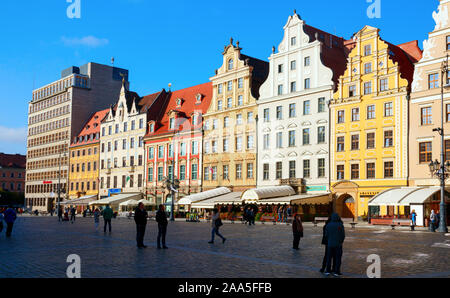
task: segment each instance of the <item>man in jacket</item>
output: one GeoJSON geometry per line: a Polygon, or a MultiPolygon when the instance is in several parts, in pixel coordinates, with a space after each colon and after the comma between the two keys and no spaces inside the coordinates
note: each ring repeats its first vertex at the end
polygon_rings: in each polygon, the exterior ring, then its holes
{"type": "Polygon", "coordinates": [[[144,238],[147,222],[148,214],[144,207],[144,204],[141,202],[135,210],[134,218],[136,225],[137,233],[136,237],[137,245],[138,248],[145,248],[148,247],[144,245],[144,238]]]}
{"type": "Polygon", "coordinates": [[[106,228],[108,224],[109,226],[109,231],[111,234],[111,220],[113,216],[113,211],[108,204],[105,209],[102,212],[102,213],[104,220],[104,233],[106,233],[106,228]]]}
{"type": "Polygon", "coordinates": [[[293,249],[298,250],[299,248],[299,243],[302,236],[303,238],[303,228],[300,215],[298,214],[296,214],[294,218],[294,220],[292,224],[293,236],[293,249]]]}
{"type": "Polygon", "coordinates": [[[325,232],[325,236],[327,240],[327,248],[328,252],[327,261],[327,267],[325,275],[329,275],[331,273],[335,276],[341,276],[342,274],[340,270],[341,265],[341,261],[343,250],[342,246],[345,238],[345,233],[344,226],[342,221],[337,213],[333,213],[331,217],[331,222],[326,225],[325,232]],[[333,259],[333,268],[331,271],[331,259],[333,259]]]}
{"type": "Polygon", "coordinates": [[[156,214],[156,220],[158,224],[157,249],[161,249],[161,237],[162,239],[162,246],[163,250],[168,248],[165,243],[168,222],[167,220],[167,216],[164,210],[164,205],[160,204],[162,205],[159,205],[159,209],[156,214]]]}
{"type": "Polygon", "coordinates": [[[13,225],[17,217],[16,212],[12,207],[13,206],[9,206],[9,207],[4,213],[4,219],[7,225],[6,233],[6,237],[11,237],[12,229],[13,229],[13,225]]]}

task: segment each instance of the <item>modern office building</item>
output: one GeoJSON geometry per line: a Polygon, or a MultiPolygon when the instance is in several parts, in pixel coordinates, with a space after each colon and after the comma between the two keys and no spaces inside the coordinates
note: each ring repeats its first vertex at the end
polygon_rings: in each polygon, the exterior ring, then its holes
{"type": "Polygon", "coordinates": [[[66,199],[68,195],[69,151],[70,143],[74,136],[78,135],[89,118],[94,112],[110,107],[111,99],[118,97],[122,83],[122,78],[128,81],[128,70],[94,63],[89,63],[79,67],[72,67],[62,71],[60,79],[33,91],[32,99],[29,104],[27,154],[26,182],[25,189],[26,205],[40,211],[48,211],[55,207],[58,199],[58,185],[61,192],[60,200],[66,199]]]}

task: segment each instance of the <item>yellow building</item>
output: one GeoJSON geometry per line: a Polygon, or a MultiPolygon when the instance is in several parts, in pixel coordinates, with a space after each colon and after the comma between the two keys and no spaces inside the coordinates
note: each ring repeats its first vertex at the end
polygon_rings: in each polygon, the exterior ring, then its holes
{"type": "Polygon", "coordinates": [[[74,199],[87,196],[98,199],[99,185],[98,179],[99,177],[99,167],[100,123],[109,111],[108,109],[95,113],[88,121],[83,128],[79,135],[72,140],[69,150],[70,157],[69,174],[69,198],[74,199]]]}
{"type": "Polygon", "coordinates": [[[257,105],[256,101],[259,97],[259,88],[268,76],[269,63],[241,54],[241,49],[238,41],[236,47],[231,39],[230,44],[225,47],[223,54],[223,65],[216,71],[216,75],[210,79],[213,84],[213,97],[209,109],[204,116],[203,173],[203,189],[207,190],[222,186],[233,187],[235,191],[256,187],[256,127],[257,105]]]}
{"type": "MultiPolygon", "coordinates": [[[[386,189],[408,185],[408,99],[413,76],[415,56],[419,50],[416,41],[396,46],[382,40],[379,35],[379,29],[367,26],[354,35],[352,40],[346,43],[351,50],[347,62],[345,74],[340,77],[338,90],[330,104],[331,138],[330,158],[331,162],[330,177],[331,188],[335,199],[336,212],[346,218],[365,217],[368,213],[368,201],[375,195],[386,189]]],[[[381,206],[371,210],[371,214],[392,214],[395,210],[381,206]]]]}

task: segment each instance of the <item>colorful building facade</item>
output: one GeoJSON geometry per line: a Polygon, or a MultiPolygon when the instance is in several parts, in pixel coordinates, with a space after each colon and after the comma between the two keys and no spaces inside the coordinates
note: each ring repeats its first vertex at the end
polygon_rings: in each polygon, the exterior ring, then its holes
{"type": "Polygon", "coordinates": [[[146,161],[145,171],[146,175],[146,196],[149,201],[157,205],[170,202],[171,194],[165,186],[164,181],[166,177],[171,180],[175,178],[180,180],[180,187],[175,197],[175,202],[185,196],[202,191],[202,130],[203,116],[206,112],[210,104],[212,95],[212,83],[203,84],[179,90],[169,93],[164,106],[154,114],[154,118],[148,122],[148,130],[144,139],[145,143],[146,161]]]}
{"type": "MultiPolygon", "coordinates": [[[[363,217],[368,215],[368,200],[380,192],[390,188],[408,185],[408,99],[414,71],[414,63],[421,54],[416,41],[396,46],[381,39],[377,28],[366,26],[356,33],[348,43],[353,43],[347,62],[347,68],[344,75],[339,78],[339,88],[330,104],[331,145],[331,188],[334,194],[336,211],[343,217],[363,217]]],[[[374,210],[373,213],[390,213],[394,210],[374,210]]]]}
{"type": "Polygon", "coordinates": [[[295,188],[297,192],[325,192],[329,190],[329,115],[328,104],[333,95],[339,76],[343,74],[346,64],[346,49],[343,39],[317,29],[306,24],[296,12],[288,20],[284,27],[284,36],[276,52],[274,46],[272,54],[269,58],[270,64],[269,76],[260,89],[260,96],[258,103],[258,186],[273,186],[285,184],[290,185],[295,188]]]}
{"type": "Polygon", "coordinates": [[[99,184],[99,170],[100,132],[101,122],[109,111],[109,109],[95,112],[87,122],[79,134],[73,138],[69,151],[69,199],[73,199],[88,196],[98,198],[99,184]]]}
{"type": "Polygon", "coordinates": [[[204,116],[203,161],[203,186],[205,190],[223,186],[232,187],[234,191],[245,190],[256,186],[257,168],[256,148],[257,140],[257,101],[261,84],[266,80],[269,66],[267,62],[241,54],[241,49],[238,42],[234,46],[232,38],[229,44],[223,51],[223,64],[216,72],[215,76],[211,78],[213,89],[212,101],[207,112],[204,116]]]}

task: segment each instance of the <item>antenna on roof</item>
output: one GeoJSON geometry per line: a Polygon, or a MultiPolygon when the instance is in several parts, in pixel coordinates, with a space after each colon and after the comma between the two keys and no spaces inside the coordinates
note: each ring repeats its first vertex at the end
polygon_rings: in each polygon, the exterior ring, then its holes
{"type": "Polygon", "coordinates": [[[115,60],[113,56],[111,59],[111,64],[114,68],[114,64],[115,60]]]}

